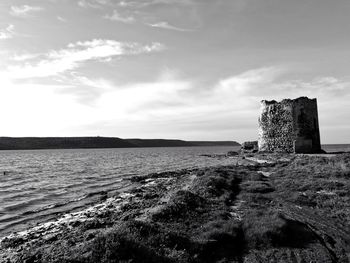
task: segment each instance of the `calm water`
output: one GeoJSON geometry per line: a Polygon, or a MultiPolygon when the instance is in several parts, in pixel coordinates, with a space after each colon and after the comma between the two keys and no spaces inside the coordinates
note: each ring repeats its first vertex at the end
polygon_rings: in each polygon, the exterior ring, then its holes
{"type": "Polygon", "coordinates": [[[128,181],[123,179],[135,175],[141,175],[159,171],[174,170],[180,168],[186,168],[210,166],[221,164],[229,164],[233,161],[228,159],[218,160],[214,158],[203,157],[199,154],[223,153],[239,149],[234,147],[177,147],[175,148],[102,149],[54,150],[0,151],[0,237],[14,230],[20,230],[41,221],[55,218],[57,214],[80,208],[99,200],[102,191],[112,192],[127,186],[128,181]]]}

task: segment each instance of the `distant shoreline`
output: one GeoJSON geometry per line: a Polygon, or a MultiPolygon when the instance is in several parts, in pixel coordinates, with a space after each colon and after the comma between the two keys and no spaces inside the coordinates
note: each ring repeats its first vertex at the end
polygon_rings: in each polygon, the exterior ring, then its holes
{"type": "Polygon", "coordinates": [[[116,137],[102,137],[96,136],[98,137],[0,137],[0,150],[33,150],[56,149],[90,149],[113,148],[137,148],[160,147],[181,147],[204,146],[240,146],[239,142],[233,141],[188,141],[173,139],[123,139],[116,137]]]}
{"type": "MultiPolygon", "coordinates": [[[[97,136],[93,137],[0,137],[0,151],[5,150],[43,150],[66,149],[102,149],[125,148],[146,148],[169,147],[204,147],[227,146],[238,147],[242,145],[236,141],[188,141],[176,139],[124,139],[116,137],[104,137],[97,136]]],[[[328,152],[349,152],[344,150],[344,146],[350,149],[350,144],[333,144],[322,144],[322,148],[328,152]]]]}

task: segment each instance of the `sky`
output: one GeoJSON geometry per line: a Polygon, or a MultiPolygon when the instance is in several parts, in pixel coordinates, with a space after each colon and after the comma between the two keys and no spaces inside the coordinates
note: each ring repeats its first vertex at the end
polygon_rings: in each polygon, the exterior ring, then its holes
{"type": "Polygon", "coordinates": [[[123,0],[0,0],[0,136],[112,136],[124,138],[175,138],[189,140],[235,140],[240,142],[257,139],[257,127],[261,99],[271,99],[295,98],[302,96],[317,98],[321,138],[322,143],[350,143],[350,1],[342,0],[123,0]]]}

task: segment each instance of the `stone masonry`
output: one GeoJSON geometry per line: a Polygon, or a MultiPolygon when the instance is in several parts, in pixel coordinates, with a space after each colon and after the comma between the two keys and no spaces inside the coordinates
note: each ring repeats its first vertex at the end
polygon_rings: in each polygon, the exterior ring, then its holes
{"type": "Polygon", "coordinates": [[[289,99],[285,99],[280,102],[263,100],[261,103],[261,113],[259,119],[259,136],[258,143],[259,151],[274,152],[279,152],[312,153],[321,152],[317,106],[317,100],[305,97],[301,97],[293,100],[289,99]]]}

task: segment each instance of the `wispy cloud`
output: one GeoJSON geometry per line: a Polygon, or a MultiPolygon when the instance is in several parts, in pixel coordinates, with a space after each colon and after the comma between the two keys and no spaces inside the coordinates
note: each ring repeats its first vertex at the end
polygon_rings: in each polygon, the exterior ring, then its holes
{"type": "Polygon", "coordinates": [[[193,0],[140,0],[138,1],[121,1],[117,4],[120,6],[123,7],[136,7],[138,8],[147,7],[155,5],[191,5],[195,4],[195,1],[193,0]]]}
{"type": "Polygon", "coordinates": [[[24,53],[22,54],[15,54],[11,59],[11,60],[16,61],[25,61],[33,59],[38,57],[39,56],[41,55],[37,53],[33,54],[35,53],[24,53]]]}
{"type": "MultiPolygon", "coordinates": [[[[185,32],[189,31],[193,31],[193,29],[184,28],[175,26],[166,21],[163,21],[164,18],[160,18],[161,12],[159,10],[166,8],[169,14],[176,17],[177,20],[181,15],[178,13],[188,12],[192,10],[196,5],[195,1],[191,0],[148,0],[128,1],[124,1],[114,2],[110,2],[107,4],[111,7],[114,7],[113,13],[105,15],[104,18],[125,23],[133,23],[139,21],[144,24],[153,27],[185,32]],[[183,11],[179,12],[179,8],[183,9],[183,11]],[[169,10],[173,10],[173,12],[169,12],[169,10]]],[[[99,8],[103,6],[97,0],[89,0],[89,2],[84,4],[84,6],[89,6],[95,8],[99,8]]]]}
{"type": "Polygon", "coordinates": [[[283,76],[289,72],[287,68],[281,67],[265,67],[247,71],[221,80],[216,87],[216,93],[221,94],[226,94],[233,97],[241,97],[242,99],[255,98],[260,100],[263,99],[274,99],[293,98],[301,96],[319,97],[325,99],[337,98],[340,96],[350,96],[350,78],[348,77],[338,78],[330,76],[322,76],[316,77],[308,81],[301,79],[293,79],[283,80],[283,76]]]}
{"type": "Polygon", "coordinates": [[[138,3],[134,1],[120,1],[118,4],[118,6],[123,7],[134,7],[138,5],[140,3],[138,3]]]}
{"type": "Polygon", "coordinates": [[[67,19],[64,18],[60,16],[57,16],[57,20],[61,21],[62,22],[67,22],[67,19]]]}
{"type": "Polygon", "coordinates": [[[39,6],[22,5],[20,6],[11,6],[10,10],[10,14],[13,16],[25,18],[23,17],[30,17],[33,13],[44,10],[43,9],[43,8],[39,6]]]}
{"type": "Polygon", "coordinates": [[[320,76],[322,77],[317,77],[309,81],[299,80],[294,80],[282,82],[278,86],[276,85],[271,91],[275,90],[279,87],[280,92],[285,90],[286,94],[294,92],[296,94],[312,96],[321,96],[331,98],[329,97],[337,98],[340,96],[346,96],[350,95],[350,89],[349,91],[350,83],[350,78],[338,78],[330,76],[320,76]]]}
{"type": "Polygon", "coordinates": [[[192,85],[191,81],[178,79],[176,76],[167,72],[166,74],[161,73],[153,82],[140,82],[119,86],[114,85],[109,82],[98,80],[90,80],[90,85],[103,87],[101,96],[96,104],[107,113],[113,111],[117,104],[117,113],[123,113],[131,118],[133,116],[139,119],[144,119],[151,115],[165,116],[163,115],[173,114],[173,105],[186,105],[189,99],[191,102],[193,98],[184,98],[181,92],[190,89],[192,85]]]}
{"type": "Polygon", "coordinates": [[[71,95],[76,98],[76,99],[80,104],[94,106],[96,102],[100,97],[104,93],[110,91],[115,85],[110,81],[102,78],[92,79],[82,75],[72,72],[66,79],[62,79],[62,82],[66,84],[66,86],[58,90],[60,94],[67,94],[71,95]]]}
{"type": "Polygon", "coordinates": [[[285,72],[285,69],[280,67],[264,67],[262,68],[254,69],[246,71],[242,73],[225,78],[220,80],[216,88],[219,93],[228,92],[232,92],[235,96],[239,95],[260,96],[262,93],[267,94],[269,93],[268,89],[271,89],[273,85],[272,84],[276,81],[279,76],[285,72]]]}
{"type": "Polygon", "coordinates": [[[99,61],[119,56],[128,55],[135,55],[143,53],[147,53],[160,51],[164,49],[164,46],[160,43],[153,43],[149,45],[143,45],[139,43],[129,43],[112,40],[99,39],[95,39],[90,41],[80,41],[75,43],[71,43],[64,49],[51,51],[43,55],[44,58],[32,64],[27,63],[23,65],[9,66],[7,74],[11,74],[11,78],[22,79],[37,77],[44,77],[56,75],[77,68],[82,64],[89,61],[99,61]]]}
{"type": "Polygon", "coordinates": [[[12,24],[8,25],[5,29],[1,30],[0,31],[0,40],[7,39],[9,39],[13,37],[15,33],[14,30],[14,26],[15,25],[12,24]]]}
{"type": "Polygon", "coordinates": [[[115,9],[111,15],[105,15],[104,18],[114,21],[117,21],[125,23],[134,23],[136,19],[133,16],[129,15],[123,15],[121,14],[116,10],[115,9]]]}
{"type": "Polygon", "coordinates": [[[193,31],[192,29],[188,29],[174,26],[168,23],[168,22],[167,22],[164,21],[160,22],[152,24],[146,24],[152,27],[160,28],[165,29],[179,31],[184,32],[188,32],[193,31]]]}
{"type": "Polygon", "coordinates": [[[195,1],[193,0],[150,0],[152,1],[148,1],[148,4],[152,5],[153,4],[168,4],[185,5],[190,5],[195,4],[195,1]]]}
{"type": "Polygon", "coordinates": [[[78,3],[79,6],[85,8],[101,8],[106,5],[110,4],[110,1],[108,0],[79,0],[78,3]]]}
{"type": "MultiPolygon", "coordinates": [[[[332,77],[319,77],[309,81],[297,80],[279,80],[288,70],[283,67],[265,67],[250,70],[219,80],[211,87],[207,87],[207,92],[199,96],[196,87],[196,81],[182,78],[177,71],[166,70],[156,79],[152,82],[134,83],[121,85],[117,85],[106,79],[93,79],[83,76],[73,74],[74,81],[68,84],[76,88],[70,88],[65,91],[75,96],[81,103],[89,105],[93,104],[101,108],[107,107],[109,111],[115,106],[111,101],[118,102],[118,112],[123,112],[128,115],[137,113],[139,117],[156,116],[160,118],[173,118],[180,115],[196,118],[206,119],[209,114],[212,119],[219,118],[229,118],[244,122],[244,118],[251,118],[257,114],[260,100],[265,99],[272,99],[295,98],[301,96],[317,97],[322,101],[338,100],[339,96],[345,97],[350,95],[348,88],[350,84],[350,79],[340,79],[332,77]]],[[[249,122],[254,125],[253,121],[249,122]]]]}

